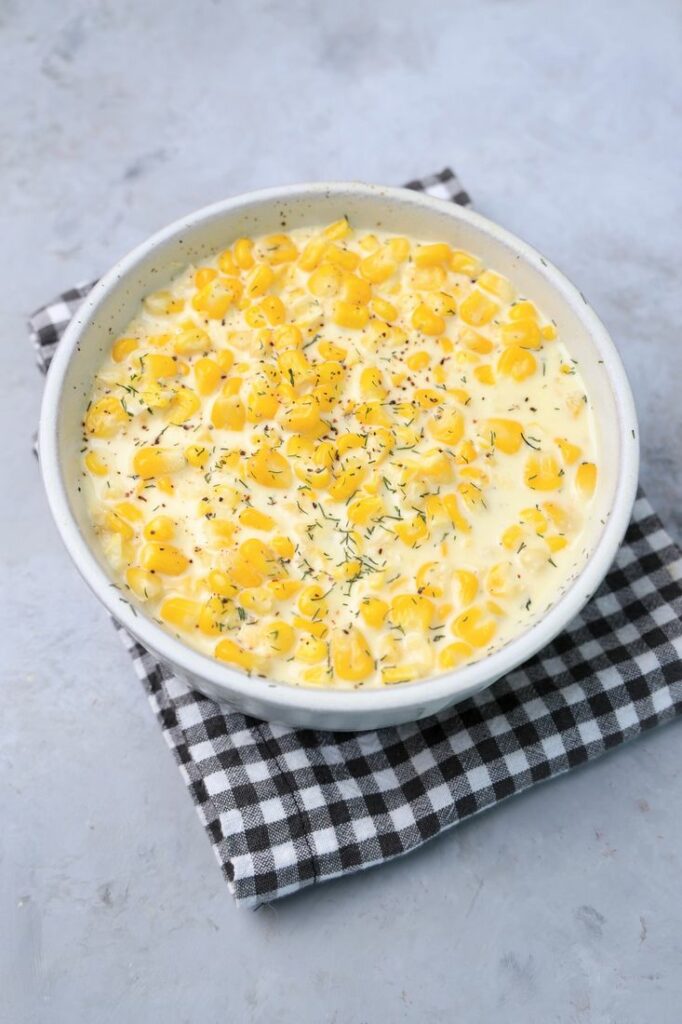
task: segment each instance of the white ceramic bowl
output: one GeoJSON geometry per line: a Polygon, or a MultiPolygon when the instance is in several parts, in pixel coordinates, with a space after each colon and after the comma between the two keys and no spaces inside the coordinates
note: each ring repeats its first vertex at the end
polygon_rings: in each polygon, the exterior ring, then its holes
{"type": "Polygon", "coordinates": [[[40,424],[40,457],[50,507],[64,542],[82,576],[111,614],[136,638],[197,690],[257,717],[317,729],[364,730],[423,718],[481,690],[540,650],[573,619],[601,583],[625,534],[635,496],[638,470],[638,429],[630,387],[615,347],[585,298],[539,252],[484,218],[461,207],[406,190],[351,183],[328,183],[285,187],[246,194],[194,212],[151,237],[106,274],[84,302],[62,339],[47,379],[40,424]],[[383,229],[424,239],[443,240],[478,254],[489,265],[510,277],[521,292],[533,298],[556,323],[580,369],[592,401],[598,436],[599,481],[585,539],[585,561],[552,608],[525,632],[486,659],[428,680],[362,692],[293,687],[247,676],[188,647],[120,597],[99,551],[78,486],[82,419],[94,376],[113,340],[128,323],[144,295],[160,287],[191,262],[199,262],[237,237],[330,222],[346,214],[359,229],[383,229]]]}

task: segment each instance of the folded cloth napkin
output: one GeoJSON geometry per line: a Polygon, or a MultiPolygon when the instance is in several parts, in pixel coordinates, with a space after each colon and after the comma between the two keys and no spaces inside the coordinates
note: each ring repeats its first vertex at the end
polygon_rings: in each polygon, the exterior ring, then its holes
{"type": "MultiPolygon", "coordinates": [[[[256,721],[193,692],[123,630],[119,630],[192,797],[234,897],[240,905],[254,907],[315,883],[375,865],[415,849],[443,830],[513,794],[584,763],[682,712],[682,556],[641,493],[625,541],[605,582],[579,617],[544,651],[481,694],[431,718],[404,726],[354,734],[315,732],[256,721]]],[[[45,370],[64,330],[92,283],[69,290],[33,315],[29,325],[41,369],[45,370]]],[[[407,186],[465,206],[470,199],[450,169],[407,186]]]]}

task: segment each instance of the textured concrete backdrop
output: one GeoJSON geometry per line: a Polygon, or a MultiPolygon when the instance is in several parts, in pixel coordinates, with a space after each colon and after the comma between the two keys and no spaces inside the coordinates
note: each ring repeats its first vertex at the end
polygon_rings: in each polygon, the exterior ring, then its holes
{"type": "Polygon", "coordinates": [[[682,537],[680,283],[682,45],[679,0],[421,2],[182,2],[4,0],[0,4],[3,103],[0,109],[4,202],[3,402],[2,582],[2,729],[0,735],[0,1020],[13,1024],[140,1021],[359,1022],[486,1021],[678,1024],[682,994],[679,879],[682,832],[678,726],[670,726],[584,770],[509,802],[389,867],[309,892],[257,914],[235,911],[182,783],[113,630],[67,560],[49,519],[30,449],[41,387],[24,336],[25,314],[59,289],[98,273],[152,231],[190,209],[245,189],[298,180],[348,177],[394,184],[452,163],[484,212],[538,246],[576,281],[614,334],[631,375],[642,421],[644,485],[672,532],[682,537]]]}

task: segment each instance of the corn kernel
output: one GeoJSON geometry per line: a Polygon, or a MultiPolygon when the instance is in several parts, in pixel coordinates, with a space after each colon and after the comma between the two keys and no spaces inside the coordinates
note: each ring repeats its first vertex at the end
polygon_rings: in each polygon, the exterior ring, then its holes
{"type": "Polygon", "coordinates": [[[356,628],[351,628],[348,632],[334,631],[331,640],[331,654],[334,671],[340,678],[348,681],[359,682],[363,681],[374,671],[375,665],[366,639],[361,631],[356,628]]]}
{"type": "Polygon", "coordinates": [[[424,303],[420,303],[413,312],[411,320],[413,327],[418,331],[429,336],[436,336],[442,334],[445,330],[445,321],[442,317],[435,313],[424,303]]]}
{"type": "Polygon", "coordinates": [[[466,323],[474,327],[480,327],[490,322],[499,310],[499,305],[475,288],[463,301],[460,305],[459,314],[461,319],[466,323]]]}
{"type": "Polygon", "coordinates": [[[389,607],[387,603],[378,598],[369,596],[363,598],[360,604],[359,612],[367,626],[374,628],[380,628],[383,624],[389,611],[389,607]]]}
{"type": "Polygon", "coordinates": [[[109,471],[108,467],[96,452],[89,450],[84,458],[84,463],[89,472],[96,476],[106,476],[109,471]]]}
{"type": "Polygon", "coordinates": [[[169,516],[163,515],[158,515],[148,522],[144,529],[144,535],[147,539],[157,541],[166,541],[173,538],[175,531],[175,523],[169,516]]]}
{"type": "Polygon", "coordinates": [[[228,638],[224,638],[215,646],[214,655],[216,658],[229,664],[235,665],[249,672],[253,670],[257,665],[257,659],[253,652],[248,651],[241,646],[236,642],[228,638]]]}
{"type": "Polygon", "coordinates": [[[266,448],[262,448],[248,459],[247,464],[249,474],[256,482],[265,487],[279,489],[284,489],[290,487],[292,480],[291,468],[285,457],[278,452],[266,448]]]}
{"type": "Polygon", "coordinates": [[[397,268],[397,264],[389,249],[381,246],[368,256],[361,260],[359,267],[360,274],[368,281],[374,284],[380,284],[386,282],[395,272],[397,268]]]}
{"type": "Polygon", "coordinates": [[[543,491],[554,490],[561,487],[563,473],[556,459],[551,454],[531,455],[526,463],[524,471],[524,481],[530,489],[543,491]]]}
{"type": "Polygon", "coordinates": [[[115,342],[112,348],[112,357],[115,362],[119,363],[123,361],[138,347],[139,343],[138,339],[129,337],[122,337],[115,342]]]}
{"type": "Polygon", "coordinates": [[[495,636],[497,629],[497,625],[494,618],[487,616],[483,608],[479,606],[472,606],[455,618],[452,624],[452,633],[472,647],[479,648],[487,646],[495,636]]]}
{"type": "Polygon", "coordinates": [[[186,571],[189,565],[189,561],[181,551],[172,545],[151,541],[144,545],[141,554],[142,567],[146,569],[166,575],[179,575],[186,571]]]}
{"type": "Polygon", "coordinates": [[[219,429],[238,431],[243,428],[246,418],[246,412],[243,402],[237,397],[221,396],[214,401],[211,412],[211,421],[213,426],[219,429]]]}
{"type": "Polygon", "coordinates": [[[523,349],[539,349],[542,345],[542,337],[536,320],[529,318],[515,320],[501,326],[501,332],[502,340],[505,345],[515,345],[523,349]]]}
{"type": "Polygon", "coordinates": [[[263,531],[269,531],[273,529],[275,525],[275,520],[270,516],[254,508],[250,507],[241,512],[239,516],[240,525],[263,531]]]}
{"type": "Polygon", "coordinates": [[[523,439],[523,429],[521,423],[515,420],[500,418],[490,418],[484,422],[483,429],[485,437],[490,441],[491,447],[506,454],[515,454],[521,446],[523,439]]]}
{"type": "Polygon", "coordinates": [[[576,485],[583,497],[587,498],[591,497],[595,490],[597,477],[597,469],[595,463],[584,462],[579,465],[576,471],[576,475],[575,479],[576,485]]]}
{"type": "Polygon", "coordinates": [[[333,304],[332,313],[332,319],[339,326],[352,329],[361,329],[366,326],[369,319],[369,311],[367,306],[357,303],[352,303],[345,300],[338,300],[333,304]]]}
{"type": "Polygon", "coordinates": [[[271,539],[271,545],[279,558],[285,560],[290,560],[295,555],[295,545],[291,539],[282,535],[278,535],[271,539]]]}
{"type": "Polygon", "coordinates": [[[86,433],[99,438],[112,438],[128,420],[128,416],[120,400],[113,396],[105,396],[91,405],[86,414],[84,424],[86,433]]]}
{"type": "Polygon", "coordinates": [[[295,656],[296,660],[311,664],[315,664],[327,659],[328,646],[326,642],[311,635],[304,635],[299,641],[296,647],[295,656]]]}
{"type": "Polygon", "coordinates": [[[141,600],[154,600],[160,595],[162,588],[162,584],[158,577],[146,570],[138,567],[130,567],[126,573],[126,580],[127,584],[136,596],[141,600]]]}
{"type": "Polygon", "coordinates": [[[571,443],[566,438],[555,438],[555,442],[561,451],[564,462],[570,465],[576,462],[580,456],[582,451],[580,447],[571,443]]]}
{"type": "Polygon", "coordinates": [[[439,665],[442,669],[446,670],[454,668],[467,661],[471,658],[472,650],[469,644],[462,642],[455,642],[442,649],[439,654],[439,665]]]}
{"type": "Polygon", "coordinates": [[[514,298],[514,290],[509,280],[496,272],[490,270],[486,270],[477,277],[477,285],[482,288],[501,299],[503,303],[507,304],[514,298]]]}
{"type": "Polygon", "coordinates": [[[497,366],[499,372],[507,376],[512,376],[516,381],[521,381],[526,379],[534,373],[537,368],[537,363],[533,355],[527,350],[515,345],[509,345],[499,358],[497,366]]]}

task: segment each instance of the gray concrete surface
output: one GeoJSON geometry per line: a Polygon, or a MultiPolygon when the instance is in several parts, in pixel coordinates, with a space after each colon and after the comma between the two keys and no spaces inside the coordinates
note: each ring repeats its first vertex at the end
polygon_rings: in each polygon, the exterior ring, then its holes
{"type": "Polygon", "coordinates": [[[507,803],[391,866],[314,890],[257,913],[235,910],[184,787],[113,630],[70,566],[50,521],[29,449],[42,386],[24,338],[24,314],[58,290],[102,270],[151,231],[191,208],[251,187],[325,177],[395,182],[453,163],[483,211],[536,244],[574,278],[613,331],[631,373],[643,425],[643,482],[671,531],[682,536],[680,274],[682,44],[679,0],[421,2],[183,2],[5,0],[0,5],[3,292],[2,320],[2,676],[0,750],[0,1018],[3,1024],[145,1022],[484,1022],[679,1023],[682,994],[680,726],[671,725],[596,764],[507,803]]]}

